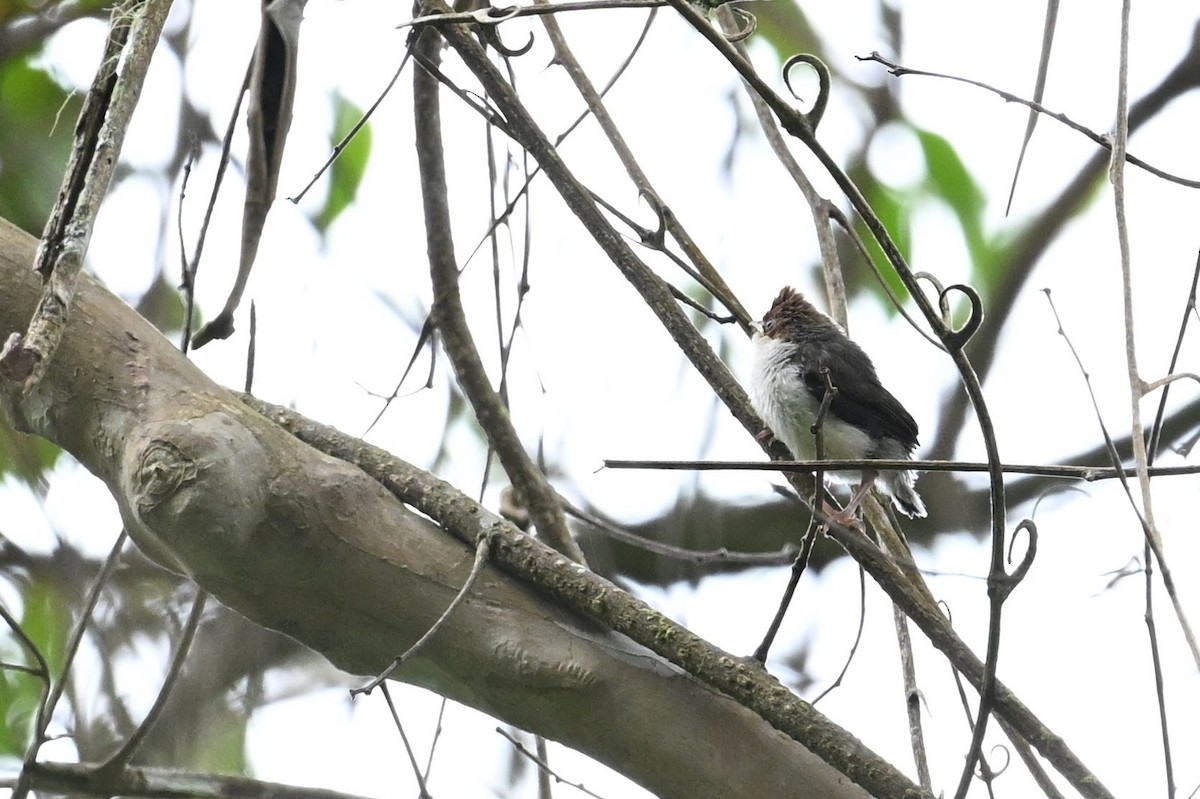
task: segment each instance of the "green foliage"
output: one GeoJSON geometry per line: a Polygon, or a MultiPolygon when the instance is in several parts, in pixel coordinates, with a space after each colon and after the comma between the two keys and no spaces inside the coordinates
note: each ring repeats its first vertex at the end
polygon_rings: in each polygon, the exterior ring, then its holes
{"type": "Polygon", "coordinates": [[[71,618],[68,598],[63,596],[54,584],[44,580],[31,580],[24,595],[25,611],[21,623],[25,632],[38,648],[53,673],[60,673],[64,664],[66,647],[71,627],[71,618]]]}
{"type": "MultiPolygon", "coordinates": [[[[936,133],[914,128],[924,161],[925,177],[910,189],[898,190],[884,185],[860,163],[851,169],[850,174],[889,232],[901,253],[914,269],[920,271],[920,264],[912,264],[912,216],[922,203],[937,202],[948,208],[956,218],[971,261],[970,283],[980,290],[986,300],[998,282],[1009,254],[1013,233],[988,236],[984,224],[986,195],[949,141],[936,133]]],[[[883,264],[882,253],[862,222],[857,221],[856,228],[877,263],[883,264]]],[[[892,270],[883,268],[883,278],[902,297],[904,288],[892,270]]]]}
{"type": "MultiPolygon", "coordinates": [[[[338,155],[329,170],[330,184],[325,206],[311,221],[323,234],[343,211],[353,203],[365,172],[372,146],[372,132],[369,124],[364,124],[338,155]]],[[[335,148],[363,117],[363,111],[339,94],[334,94],[335,122],[331,137],[331,146],[335,148]]]]}
{"type": "MultiPolygon", "coordinates": [[[[849,168],[848,173],[883,224],[905,260],[911,263],[912,245],[912,215],[921,193],[920,189],[908,190],[898,190],[884,185],[860,161],[849,168]]],[[[855,229],[876,264],[882,265],[886,263],[882,250],[861,219],[856,218],[855,229]]],[[[883,279],[898,296],[904,296],[905,290],[897,274],[891,268],[883,267],[881,271],[883,279]]],[[[865,277],[865,271],[853,270],[848,277],[848,281],[853,287],[875,286],[875,281],[865,277]]],[[[842,253],[846,263],[857,263],[859,258],[857,254],[842,253]]]]}
{"type": "Polygon", "coordinates": [[[924,153],[927,177],[922,188],[927,195],[942,200],[955,215],[959,223],[973,263],[979,263],[987,248],[982,223],[982,215],[985,205],[985,195],[949,141],[937,134],[917,128],[915,132],[924,153]]]}
{"type": "Polygon", "coordinates": [[[986,300],[1001,277],[999,273],[1007,259],[1010,236],[988,236],[984,230],[983,215],[986,203],[985,193],[975,180],[951,144],[944,137],[919,129],[915,131],[925,156],[927,175],[923,188],[926,195],[944,202],[957,217],[971,261],[971,283],[980,290],[986,300]]]}
{"type": "Polygon", "coordinates": [[[23,758],[32,736],[33,723],[43,690],[43,684],[38,678],[28,673],[3,668],[0,672],[0,705],[3,709],[3,715],[0,719],[0,757],[23,758]]]}
{"type": "Polygon", "coordinates": [[[138,300],[136,308],[140,314],[165,334],[182,330],[186,308],[181,292],[169,284],[164,275],[160,272],[148,289],[138,300]]]}
{"type": "Polygon", "coordinates": [[[215,712],[210,708],[206,709],[205,732],[202,742],[198,742],[193,767],[199,770],[225,774],[248,774],[248,765],[246,761],[246,734],[249,717],[244,708],[228,705],[223,711],[215,712]]]}
{"type": "MultiPolygon", "coordinates": [[[[44,581],[27,581],[23,595],[24,613],[20,623],[23,631],[38,649],[53,674],[61,674],[71,623],[66,600],[54,586],[44,581]]],[[[46,687],[44,683],[32,674],[12,669],[0,669],[0,706],[5,710],[0,724],[0,755],[23,757],[31,739],[34,721],[46,687]]],[[[7,640],[0,659],[37,668],[36,661],[13,636],[7,640]]]]}
{"type": "Polygon", "coordinates": [[[61,453],[59,448],[42,438],[19,433],[0,420],[0,478],[13,475],[28,485],[36,485],[44,473],[53,467],[61,453]]]}
{"type": "Polygon", "coordinates": [[[34,56],[28,55],[0,64],[0,119],[5,120],[0,131],[0,215],[34,235],[40,236],[59,187],[59,183],[71,149],[74,125],[82,105],[82,96],[67,93],[49,74],[33,65],[34,56]]]}
{"type": "Polygon", "coordinates": [[[797,53],[811,53],[823,57],[823,44],[810,24],[799,3],[789,2],[773,2],[769,3],[742,4],[742,9],[753,13],[757,23],[754,40],[767,43],[775,52],[781,64],[797,53]]]}

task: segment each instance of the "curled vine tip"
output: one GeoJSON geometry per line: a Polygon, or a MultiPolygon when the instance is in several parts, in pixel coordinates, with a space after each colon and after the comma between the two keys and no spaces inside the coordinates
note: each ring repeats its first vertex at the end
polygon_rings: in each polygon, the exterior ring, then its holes
{"type": "Polygon", "coordinates": [[[757,19],[755,15],[741,8],[731,6],[730,9],[738,26],[737,29],[725,35],[726,40],[734,44],[742,42],[746,40],[756,32],[758,24],[757,19]]]}
{"type": "Polygon", "coordinates": [[[802,53],[790,57],[782,68],[782,76],[786,87],[796,100],[803,100],[791,84],[791,71],[797,64],[805,63],[816,73],[818,80],[818,94],[809,112],[801,115],[811,131],[815,133],[825,111],[829,97],[831,82],[830,71],[821,59],[814,54],[802,53]]]}
{"type": "Polygon", "coordinates": [[[517,48],[510,48],[504,44],[495,25],[504,19],[499,19],[490,27],[482,27],[480,30],[482,38],[503,57],[514,58],[522,56],[530,51],[534,43],[534,35],[532,31],[529,32],[529,37],[525,44],[517,48]]]}
{"type": "Polygon", "coordinates": [[[643,243],[651,244],[661,249],[666,246],[666,236],[667,218],[669,211],[658,196],[652,191],[648,189],[642,189],[639,193],[640,198],[648,204],[655,215],[657,220],[657,229],[650,232],[648,237],[643,234],[643,243]]]}
{"type": "Polygon", "coordinates": [[[1027,534],[1029,541],[1025,554],[1021,561],[1011,573],[1003,575],[999,586],[1001,601],[1024,579],[1033,563],[1037,551],[1038,531],[1034,521],[1028,518],[1021,521],[1015,529],[1009,547],[1008,558],[1011,563],[1012,557],[1012,549],[1015,544],[1017,534],[1023,531],[1027,534]]]}
{"type": "Polygon", "coordinates": [[[944,341],[951,350],[961,350],[978,330],[984,319],[984,312],[981,298],[977,290],[967,284],[953,284],[939,292],[939,304],[946,304],[948,292],[959,291],[966,296],[971,306],[970,314],[966,321],[958,328],[954,329],[949,325],[945,325],[944,341]]]}

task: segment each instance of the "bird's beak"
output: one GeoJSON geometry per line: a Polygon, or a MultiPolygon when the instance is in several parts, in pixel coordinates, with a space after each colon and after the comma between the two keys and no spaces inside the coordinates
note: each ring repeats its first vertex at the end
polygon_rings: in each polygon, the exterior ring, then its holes
{"type": "Polygon", "coordinates": [[[761,321],[753,321],[750,326],[754,337],[764,335],[764,329],[761,321]]]}

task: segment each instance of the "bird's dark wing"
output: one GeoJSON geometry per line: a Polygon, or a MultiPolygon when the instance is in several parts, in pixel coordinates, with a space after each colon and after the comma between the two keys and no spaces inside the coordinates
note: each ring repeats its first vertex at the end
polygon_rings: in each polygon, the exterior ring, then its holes
{"type": "Polygon", "coordinates": [[[820,356],[800,365],[805,385],[818,401],[824,398],[827,388],[825,376],[821,372],[822,366],[828,369],[830,381],[838,390],[830,406],[830,413],[878,438],[887,436],[895,439],[910,449],[915,448],[918,442],[918,427],[914,419],[897,399],[881,384],[867,355],[852,341],[845,339],[839,341],[826,341],[820,351],[820,356]],[[852,348],[854,352],[839,352],[845,348],[852,348]]]}

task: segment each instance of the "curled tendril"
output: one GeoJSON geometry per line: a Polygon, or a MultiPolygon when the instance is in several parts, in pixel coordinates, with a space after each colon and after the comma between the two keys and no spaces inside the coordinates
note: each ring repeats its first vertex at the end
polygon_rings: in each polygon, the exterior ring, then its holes
{"type": "MultiPolygon", "coordinates": [[[[991,778],[999,777],[1007,771],[1012,762],[1011,752],[1007,746],[1001,744],[997,744],[990,749],[993,758],[997,752],[1005,754],[1005,762],[1001,767],[997,768],[987,765],[987,770],[991,778]]],[[[979,779],[985,779],[983,763],[976,767],[976,774],[979,779]]]]}
{"type": "Polygon", "coordinates": [[[505,45],[500,36],[498,25],[503,22],[514,17],[521,10],[517,8],[501,9],[486,8],[473,13],[473,17],[481,24],[480,36],[502,56],[512,58],[519,57],[529,52],[534,43],[534,34],[530,30],[528,39],[525,44],[517,48],[511,48],[505,45]]]}
{"type": "Polygon", "coordinates": [[[944,600],[939,599],[937,602],[938,607],[941,609],[948,623],[953,627],[953,614],[950,605],[944,600]]]}
{"type": "Polygon", "coordinates": [[[958,291],[965,295],[970,303],[971,309],[970,315],[960,327],[955,330],[951,324],[944,324],[944,334],[943,338],[948,348],[955,350],[962,350],[973,335],[977,332],[983,321],[984,315],[981,297],[975,288],[967,284],[954,284],[939,291],[938,299],[940,307],[948,310],[948,294],[953,291],[958,291]]]}
{"type": "Polygon", "coordinates": [[[746,40],[756,32],[758,25],[757,19],[755,15],[741,8],[729,6],[731,12],[738,25],[737,29],[730,33],[725,34],[725,37],[728,42],[735,44],[746,40]]]}
{"type": "Polygon", "coordinates": [[[646,231],[642,233],[643,243],[651,245],[661,250],[665,249],[666,245],[667,210],[659,197],[653,192],[648,189],[643,189],[640,193],[640,197],[649,205],[657,220],[657,228],[653,231],[646,231]]]}
{"type": "Polygon", "coordinates": [[[790,57],[782,68],[782,75],[785,85],[794,98],[798,100],[802,99],[791,84],[790,74],[793,67],[800,63],[806,64],[812,68],[818,77],[818,94],[810,111],[802,116],[810,130],[814,133],[825,112],[830,92],[831,79],[829,69],[815,54],[801,53],[790,57]]]}
{"type": "Polygon", "coordinates": [[[923,280],[932,284],[938,295],[939,301],[939,310],[942,315],[942,326],[949,329],[953,324],[949,302],[946,296],[946,290],[944,284],[932,273],[922,271],[915,273],[914,278],[918,282],[923,280]]]}
{"type": "Polygon", "coordinates": [[[1025,531],[1030,539],[1025,555],[1012,573],[1004,575],[997,589],[1001,592],[1001,599],[1005,598],[1024,579],[1036,556],[1038,535],[1036,524],[1032,519],[1027,518],[1020,522],[1014,531],[1009,547],[1008,558],[1011,564],[1013,551],[1018,533],[1025,531]]]}

